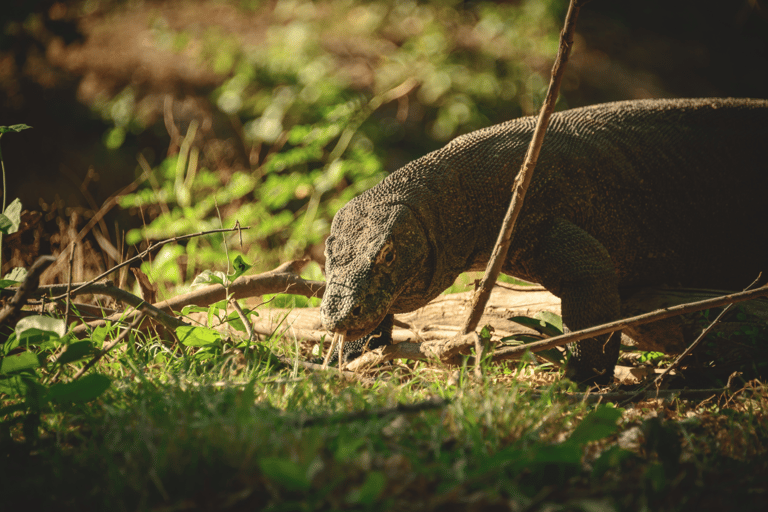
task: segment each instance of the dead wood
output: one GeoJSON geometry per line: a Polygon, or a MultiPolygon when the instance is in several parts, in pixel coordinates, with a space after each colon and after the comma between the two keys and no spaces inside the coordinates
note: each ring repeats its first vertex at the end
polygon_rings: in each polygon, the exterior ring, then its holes
{"type": "MultiPolygon", "coordinates": [[[[176,242],[209,234],[245,230],[251,228],[237,225],[233,228],[217,229],[179,236],[159,241],[153,244],[140,253],[128,259],[97,276],[89,281],[80,284],[73,290],[69,293],[75,293],[79,291],[83,288],[100,280],[112,273],[134,262],[139,261],[152,252],[171,242],[176,242]]],[[[53,297],[54,300],[63,299],[64,295],[53,297]]]]}
{"type": "Polygon", "coordinates": [[[672,307],[604,324],[579,331],[520,346],[501,349],[494,354],[494,360],[509,359],[514,359],[518,358],[527,351],[535,352],[565,345],[572,342],[620,330],[626,327],[644,324],[676,316],[744,301],[763,296],[768,296],[768,285],[756,289],[732,294],[716,298],[672,307]]]}
{"type": "MultiPolygon", "coordinates": [[[[219,284],[207,286],[153,305],[148,304],[138,297],[108,283],[85,283],[71,292],[73,295],[86,294],[95,294],[106,295],[137,308],[142,305],[146,305],[153,318],[172,330],[185,323],[173,316],[173,312],[181,310],[184,306],[193,305],[205,307],[226,298],[226,290],[219,284]]],[[[229,289],[234,299],[247,298],[272,293],[289,293],[307,296],[321,296],[326,283],[305,280],[292,271],[303,262],[292,262],[281,265],[274,270],[253,276],[242,276],[233,282],[229,289]]],[[[117,313],[103,319],[76,327],[75,332],[104,325],[108,322],[131,321],[139,312],[126,313],[117,313]]],[[[41,287],[42,292],[56,294],[62,285],[41,287]]]]}
{"type": "Polygon", "coordinates": [[[573,43],[576,22],[581,5],[579,0],[571,0],[560,37],[560,42],[545,100],[541,108],[530,144],[523,163],[514,183],[512,197],[497,240],[479,287],[474,295],[472,309],[462,330],[465,335],[476,328],[508,252],[514,227],[523,205],[524,198],[531,181],[551,114],[553,112],[565,68],[573,43]]]}

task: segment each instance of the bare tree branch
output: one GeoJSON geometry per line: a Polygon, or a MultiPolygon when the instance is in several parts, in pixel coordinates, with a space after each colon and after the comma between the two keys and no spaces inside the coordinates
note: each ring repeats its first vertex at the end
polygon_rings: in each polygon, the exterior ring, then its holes
{"type": "Polygon", "coordinates": [[[512,238],[512,233],[523,204],[524,197],[530,184],[549,120],[554,108],[565,68],[573,42],[573,36],[581,2],[577,0],[571,0],[560,39],[560,43],[545,101],[541,108],[533,136],[523,163],[514,183],[512,198],[501,228],[498,238],[480,285],[473,297],[471,311],[463,328],[463,333],[468,334],[476,328],[507,254],[512,238]]]}

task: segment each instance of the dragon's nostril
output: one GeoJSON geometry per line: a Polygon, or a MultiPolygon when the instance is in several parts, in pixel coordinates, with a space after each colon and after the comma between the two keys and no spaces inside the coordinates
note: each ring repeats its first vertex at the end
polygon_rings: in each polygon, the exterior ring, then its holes
{"type": "Polygon", "coordinates": [[[361,306],[357,306],[351,311],[351,315],[354,317],[357,317],[361,315],[362,311],[361,306]]]}

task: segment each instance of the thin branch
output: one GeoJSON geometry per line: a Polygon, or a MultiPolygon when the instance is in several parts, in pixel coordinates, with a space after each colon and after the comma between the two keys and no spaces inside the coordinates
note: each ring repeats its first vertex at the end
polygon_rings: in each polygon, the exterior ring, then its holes
{"type": "Polygon", "coordinates": [[[234,298],[231,301],[233,307],[237,313],[246,330],[247,335],[250,343],[254,343],[256,340],[255,332],[252,324],[245,314],[238,302],[234,298]]]}
{"type": "MultiPolygon", "coordinates": [[[[768,296],[768,285],[757,289],[723,296],[692,303],[679,305],[612,322],[540,341],[518,346],[500,349],[493,353],[493,360],[518,359],[528,351],[537,352],[595,336],[616,331],[626,327],[644,324],[702,310],[753,299],[762,296],[768,296]]],[[[458,364],[457,356],[468,353],[471,348],[477,344],[475,332],[446,339],[427,341],[419,343],[403,342],[381,347],[365,354],[348,363],[347,367],[351,370],[366,368],[392,359],[437,360],[447,364],[458,364]]]]}
{"type": "Polygon", "coordinates": [[[71,300],[70,296],[72,284],[72,271],[74,262],[74,258],[75,250],[77,243],[72,243],[68,265],[67,291],[66,296],[66,303],[65,307],[64,318],[65,322],[67,322],[71,305],[71,300]]]}
{"type": "MultiPolygon", "coordinates": [[[[145,315],[149,316],[163,325],[170,330],[174,331],[177,327],[188,324],[174,317],[154,305],[149,304],[139,297],[131,293],[121,289],[111,284],[111,282],[104,282],[102,283],[92,283],[72,291],[72,294],[84,293],[102,295],[108,296],[123,303],[142,311],[145,315]]],[[[103,325],[108,321],[128,320],[140,315],[139,311],[127,314],[123,313],[117,313],[105,319],[95,321],[99,325],[103,325]]],[[[80,325],[73,329],[73,333],[78,334],[95,325],[89,324],[80,325]]]]}
{"type": "Polygon", "coordinates": [[[768,296],[768,285],[756,289],[722,296],[697,302],[678,305],[592,327],[582,330],[519,346],[505,348],[494,352],[494,360],[519,358],[527,351],[536,352],[563,345],[580,340],[624,329],[624,328],[648,323],[685,314],[753,299],[762,296],[768,296]]]}
{"type": "Polygon", "coordinates": [[[22,309],[29,299],[38,288],[40,276],[51,264],[55,262],[56,258],[52,256],[40,256],[28,271],[26,276],[20,287],[16,291],[8,306],[5,307],[0,314],[0,325],[9,324],[13,324],[18,318],[22,309]]]}
{"type": "MultiPolygon", "coordinates": [[[[650,386],[654,386],[658,389],[662,379],[674,369],[677,368],[682,359],[692,352],[701,342],[714,328],[720,321],[733,305],[733,303],[729,303],[720,313],[700,334],[691,344],[688,348],[684,351],[660,374],[652,381],[641,387],[635,394],[639,394],[650,386]]],[[[760,281],[762,275],[762,271],[753,282],[743,290],[747,291],[760,281]]],[[[625,401],[629,401],[632,397],[625,399],[625,401]]]]}
{"type": "Polygon", "coordinates": [[[541,108],[534,132],[523,163],[514,183],[511,201],[503,222],[497,241],[480,285],[473,297],[471,310],[462,331],[465,335],[474,331],[481,317],[510,246],[514,227],[522,207],[524,198],[531,181],[549,120],[554,108],[565,68],[573,42],[573,36],[580,7],[580,0],[571,0],[560,39],[560,43],[545,101],[541,108]]]}
{"type": "MultiPolygon", "coordinates": [[[[176,242],[192,238],[206,235],[216,233],[236,231],[243,229],[251,229],[248,227],[238,227],[233,228],[209,230],[192,234],[183,235],[163,240],[153,244],[143,251],[135,256],[115,266],[96,277],[80,285],[70,293],[74,293],[91,284],[96,282],[110,274],[136,261],[140,260],[153,251],[171,242],[176,242]]],[[[64,294],[53,298],[53,300],[64,299],[64,294]]]]}
{"type": "MultiPolygon", "coordinates": [[[[271,271],[253,276],[241,276],[231,284],[229,290],[233,299],[247,298],[272,293],[286,293],[302,295],[309,297],[321,297],[326,286],[324,282],[305,280],[295,273],[294,269],[303,262],[291,261],[283,264],[271,271]]],[[[222,300],[226,299],[226,291],[220,284],[214,284],[172,298],[154,305],[160,311],[171,314],[175,311],[179,311],[185,306],[192,304],[204,307],[222,300]]],[[[116,314],[104,319],[88,323],[89,327],[97,327],[105,324],[108,320],[113,322],[131,318],[121,314],[116,314]]],[[[98,284],[91,284],[82,288],[79,293],[98,293],[94,287],[98,284]]]]}

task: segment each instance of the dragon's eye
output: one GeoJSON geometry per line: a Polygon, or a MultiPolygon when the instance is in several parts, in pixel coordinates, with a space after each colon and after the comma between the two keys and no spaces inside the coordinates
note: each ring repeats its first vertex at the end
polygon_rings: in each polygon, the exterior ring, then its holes
{"type": "Polygon", "coordinates": [[[376,258],[376,263],[380,264],[383,263],[387,265],[391,264],[395,258],[394,246],[391,240],[390,240],[383,246],[376,258]]]}

